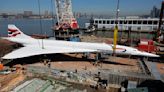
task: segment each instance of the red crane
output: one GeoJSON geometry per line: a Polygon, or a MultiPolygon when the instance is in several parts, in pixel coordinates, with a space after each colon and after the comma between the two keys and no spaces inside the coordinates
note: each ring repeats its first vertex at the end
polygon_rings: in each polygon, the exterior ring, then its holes
{"type": "Polygon", "coordinates": [[[57,21],[58,23],[56,25],[56,29],[70,29],[70,28],[74,30],[78,29],[79,27],[77,21],[73,15],[72,9],[72,5],[71,0],[55,0],[56,7],[57,21]]]}

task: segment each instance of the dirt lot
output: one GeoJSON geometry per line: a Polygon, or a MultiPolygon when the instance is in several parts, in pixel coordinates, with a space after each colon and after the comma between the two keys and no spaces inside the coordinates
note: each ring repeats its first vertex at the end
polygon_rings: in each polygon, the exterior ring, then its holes
{"type": "MultiPolygon", "coordinates": [[[[51,68],[59,69],[64,70],[68,70],[75,71],[77,68],[77,71],[91,71],[95,72],[99,69],[111,70],[133,72],[140,72],[140,70],[137,64],[138,61],[134,59],[130,59],[118,57],[110,57],[108,61],[104,61],[101,63],[100,61],[99,65],[94,65],[94,63],[86,60],[80,60],[76,59],[78,60],[73,59],[71,60],[72,57],[82,58],[81,57],[80,53],[79,55],[73,54],[64,54],[67,56],[62,56],[57,58],[63,58],[67,57],[67,59],[60,61],[61,60],[56,60],[51,62],[51,68]],[[68,56],[70,57],[68,60],[68,56]]],[[[43,64],[45,63],[37,63],[39,62],[31,64],[29,65],[40,66],[46,67],[48,66],[43,64]]]]}
{"type": "Polygon", "coordinates": [[[11,52],[14,48],[15,45],[16,47],[16,43],[11,42],[6,40],[0,39],[0,57],[1,57],[7,53],[11,52]]]}
{"type": "Polygon", "coordinates": [[[0,75],[0,81],[1,87],[0,88],[0,92],[7,92],[17,85],[25,79],[25,75],[24,75],[21,73],[10,73],[12,74],[4,75],[0,75]]]}
{"type": "Polygon", "coordinates": [[[94,42],[103,43],[107,43],[111,44],[113,41],[113,39],[111,38],[107,38],[97,37],[93,35],[89,36],[83,36],[79,37],[81,38],[81,41],[86,42],[94,42]]]}

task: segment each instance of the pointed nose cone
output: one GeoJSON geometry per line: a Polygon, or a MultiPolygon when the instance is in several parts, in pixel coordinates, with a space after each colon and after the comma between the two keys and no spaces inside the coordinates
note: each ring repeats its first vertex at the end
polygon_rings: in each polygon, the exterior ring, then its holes
{"type": "Polygon", "coordinates": [[[151,57],[161,57],[158,55],[146,52],[140,51],[138,51],[138,55],[142,56],[151,57]]]}

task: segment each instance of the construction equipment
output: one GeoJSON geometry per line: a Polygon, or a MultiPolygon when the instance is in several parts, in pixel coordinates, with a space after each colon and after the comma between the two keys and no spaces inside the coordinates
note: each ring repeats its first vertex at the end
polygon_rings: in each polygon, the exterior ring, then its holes
{"type": "Polygon", "coordinates": [[[53,30],[52,28],[54,35],[55,39],[60,40],[75,41],[75,39],[79,39],[77,40],[80,41],[79,32],[79,27],[77,21],[73,15],[72,9],[72,5],[71,0],[55,0],[56,8],[57,22],[55,26],[54,28],[53,26],[53,30]]]}
{"type": "MultiPolygon", "coordinates": [[[[157,35],[156,39],[159,43],[161,41],[159,39],[162,34],[163,34],[164,37],[164,33],[161,32],[161,26],[163,23],[162,19],[163,17],[164,4],[164,1],[163,1],[161,6],[160,15],[158,27],[157,31],[157,35]]],[[[163,41],[161,42],[164,42],[164,38],[163,36],[163,41]]]]}
{"type": "Polygon", "coordinates": [[[72,5],[71,0],[55,0],[56,7],[57,21],[55,29],[57,30],[61,29],[65,30],[72,29],[70,30],[75,30],[79,28],[77,21],[74,17],[73,14],[72,9],[72,5]]]}
{"type": "Polygon", "coordinates": [[[160,13],[160,16],[158,26],[157,32],[155,37],[156,43],[155,44],[157,47],[157,52],[156,53],[161,56],[163,56],[164,55],[163,51],[164,53],[164,48],[163,50],[164,46],[163,48],[164,44],[163,45],[164,41],[164,31],[163,33],[164,29],[163,31],[164,28],[162,28],[163,23],[162,18],[163,20],[163,15],[164,5],[164,1],[162,1],[160,13]]]}
{"type": "Polygon", "coordinates": [[[3,70],[4,67],[3,64],[0,63],[0,70],[3,70]]]}

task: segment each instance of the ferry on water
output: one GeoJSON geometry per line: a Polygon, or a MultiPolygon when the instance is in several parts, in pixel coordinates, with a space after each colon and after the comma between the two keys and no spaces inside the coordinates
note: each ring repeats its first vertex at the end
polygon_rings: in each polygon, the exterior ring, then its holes
{"type": "MultiPolygon", "coordinates": [[[[156,31],[158,27],[159,19],[157,18],[147,18],[131,17],[127,17],[123,18],[118,18],[118,24],[119,30],[127,30],[142,31],[156,31]]],[[[115,18],[107,19],[100,19],[96,18],[92,20],[92,23],[85,23],[85,27],[88,28],[91,24],[94,25],[95,28],[98,29],[102,29],[104,28],[109,30],[113,30],[116,23],[116,19],[115,18]]]]}

